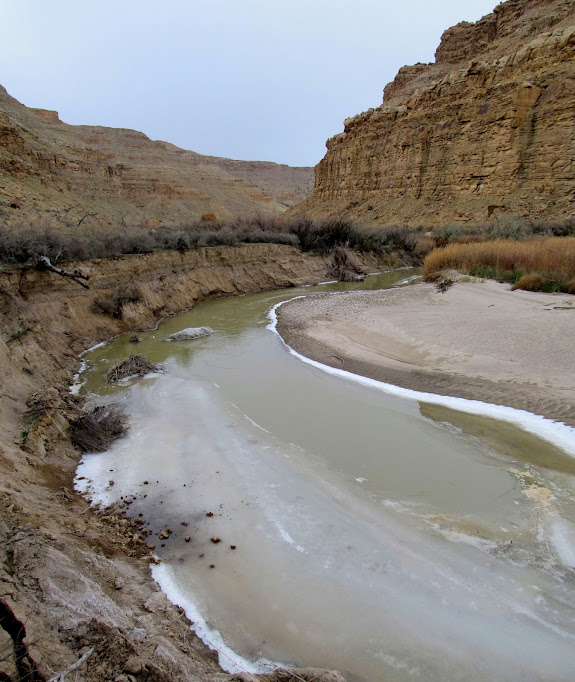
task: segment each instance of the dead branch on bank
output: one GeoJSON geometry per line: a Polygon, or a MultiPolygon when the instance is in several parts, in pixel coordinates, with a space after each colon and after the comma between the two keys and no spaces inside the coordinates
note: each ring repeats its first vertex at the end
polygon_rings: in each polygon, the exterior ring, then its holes
{"type": "Polygon", "coordinates": [[[48,270],[63,277],[67,277],[72,279],[85,289],[89,289],[88,285],[84,284],[81,280],[88,280],[89,276],[85,275],[78,269],[72,272],[66,271],[53,265],[48,257],[44,256],[39,256],[36,267],[39,270],[48,270]]]}
{"type": "Polygon", "coordinates": [[[93,654],[95,650],[93,646],[79,659],[74,663],[67,668],[51,678],[47,682],[64,682],[66,677],[72,672],[73,672],[80,668],[93,654]]]}

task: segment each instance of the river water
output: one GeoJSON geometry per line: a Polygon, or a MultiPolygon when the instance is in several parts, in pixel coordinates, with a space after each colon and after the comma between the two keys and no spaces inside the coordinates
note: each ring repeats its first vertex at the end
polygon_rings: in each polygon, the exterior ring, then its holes
{"type": "Polygon", "coordinates": [[[155,532],[169,526],[173,531],[168,540],[152,539],[162,563],[153,567],[154,576],[172,600],[184,606],[198,634],[220,651],[220,661],[227,670],[265,670],[267,663],[340,669],[350,680],[572,680],[575,676],[575,459],[558,448],[573,432],[558,425],[555,445],[498,419],[457,411],[458,402],[436,405],[397,395],[328,373],[295,357],[269,328],[269,310],[283,300],[316,292],[408,285],[414,272],[402,270],[368,278],[362,285],[329,284],[201,303],[191,311],[162,322],[157,330],[140,334],[143,342],[134,346],[126,335],[87,353],[82,391],[93,399],[123,403],[130,416],[130,432],[107,452],[84,456],[77,472],[77,488],[102,505],[130,499],[130,515],[143,514],[155,532]],[[104,380],[109,367],[135,351],[162,365],[165,371],[112,388],[104,380]],[[201,340],[167,343],[163,339],[181,328],[210,325],[216,333],[201,340]]]}

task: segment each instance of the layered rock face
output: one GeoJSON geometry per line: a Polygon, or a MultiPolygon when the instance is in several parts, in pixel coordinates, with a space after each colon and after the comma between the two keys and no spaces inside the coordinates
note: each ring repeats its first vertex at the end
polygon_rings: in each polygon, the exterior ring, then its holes
{"type": "Polygon", "coordinates": [[[208,212],[220,219],[258,215],[278,215],[310,194],[314,169],[293,167],[265,162],[245,162],[200,155],[165,142],[153,141],[138,131],[90,126],[73,126],[63,123],[55,111],[27,108],[12,97],[0,85],[0,221],[7,223],[37,221],[43,219],[73,226],[82,221],[87,226],[147,224],[151,227],[200,218],[208,212]]]}
{"type": "Polygon", "coordinates": [[[508,0],[475,24],[461,23],[444,32],[434,63],[402,68],[393,82],[384,89],[384,104],[345,121],[345,131],[327,141],[328,152],[316,168],[315,187],[311,197],[297,206],[294,212],[313,216],[344,215],[374,224],[437,225],[456,221],[463,224],[482,223],[504,213],[542,219],[557,219],[575,214],[575,2],[571,0],[508,0]]]}

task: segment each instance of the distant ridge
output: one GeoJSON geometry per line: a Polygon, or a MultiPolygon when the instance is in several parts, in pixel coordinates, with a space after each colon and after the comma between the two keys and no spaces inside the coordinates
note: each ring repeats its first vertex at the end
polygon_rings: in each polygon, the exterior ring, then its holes
{"type": "Polygon", "coordinates": [[[72,228],[79,223],[85,228],[120,224],[158,226],[199,219],[208,213],[222,221],[241,216],[276,216],[303,199],[312,191],[313,169],[256,161],[239,161],[201,155],[162,141],[153,141],[139,131],[93,126],[72,126],[61,121],[56,111],[28,108],[12,97],[0,85],[0,224],[36,222],[64,223],[72,228]]]}

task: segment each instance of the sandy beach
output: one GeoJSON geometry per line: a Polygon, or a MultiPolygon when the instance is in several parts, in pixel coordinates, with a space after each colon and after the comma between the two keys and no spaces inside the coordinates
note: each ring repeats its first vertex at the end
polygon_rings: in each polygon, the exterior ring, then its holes
{"type": "Polygon", "coordinates": [[[312,296],[285,304],[278,311],[278,330],[288,345],[304,355],[325,364],[410,389],[478,400],[518,408],[575,426],[575,297],[569,295],[511,291],[509,285],[488,281],[460,281],[443,294],[430,284],[422,284],[391,290],[312,296]]]}

